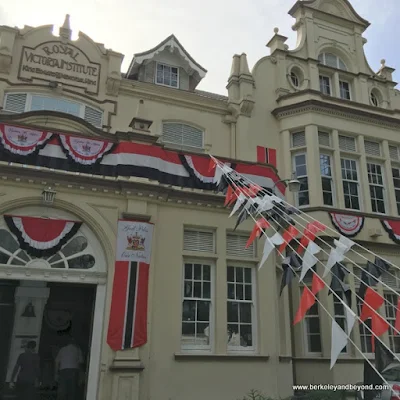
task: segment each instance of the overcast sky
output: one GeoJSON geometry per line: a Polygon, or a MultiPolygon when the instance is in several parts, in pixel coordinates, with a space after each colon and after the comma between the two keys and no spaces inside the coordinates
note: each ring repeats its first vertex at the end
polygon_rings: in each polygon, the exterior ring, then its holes
{"type": "MultiPolygon", "coordinates": [[[[291,30],[294,20],[287,13],[296,0],[203,0],[199,1],[177,0],[162,1],[158,0],[73,0],[55,2],[54,0],[10,0],[0,5],[0,25],[20,26],[27,25],[34,26],[53,24],[57,27],[62,24],[66,13],[71,14],[71,26],[75,38],[80,30],[97,42],[104,43],[107,48],[123,53],[125,57],[122,69],[125,72],[134,53],[142,52],[151,48],[173,33],[197,62],[207,69],[208,73],[198,88],[204,90],[224,94],[233,54],[245,52],[248,56],[250,70],[259,58],[269,54],[269,50],[265,46],[272,36],[274,27],[278,27],[281,34],[289,37],[288,44],[292,49],[296,41],[296,33],[291,30]]],[[[364,35],[368,40],[365,49],[370,65],[375,71],[379,69],[381,58],[386,59],[386,65],[396,68],[400,59],[398,55],[400,27],[398,16],[398,0],[351,0],[354,7],[361,16],[372,23],[364,35]]],[[[395,79],[400,79],[400,65],[399,73],[395,72],[395,79]]]]}

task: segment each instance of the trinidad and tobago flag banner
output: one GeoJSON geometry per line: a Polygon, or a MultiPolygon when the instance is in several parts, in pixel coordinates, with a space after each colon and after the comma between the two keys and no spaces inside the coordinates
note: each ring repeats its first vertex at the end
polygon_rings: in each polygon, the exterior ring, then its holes
{"type": "Polygon", "coordinates": [[[114,351],[143,346],[147,341],[147,316],[148,292],[149,266],[150,262],[153,230],[154,225],[150,223],[122,220],[118,220],[117,248],[113,287],[110,315],[107,342],[114,351]]]}
{"type": "Polygon", "coordinates": [[[29,255],[37,257],[48,257],[57,253],[77,232],[81,226],[82,222],[59,219],[46,218],[26,216],[4,215],[4,219],[10,231],[16,236],[21,248],[25,250],[29,255]]]}
{"type": "Polygon", "coordinates": [[[342,235],[350,238],[355,236],[362,230],[364,223],[365,218],[361,216],[349,215],[350,214],[329,213],[332,223],[338,231],[342,235]]]}
{"type": "MultiPolygon", "coordinates": [[[[183,154],[177,151],[167,150],[158,145],[137,143],[125,141],[116,142],[99,138],[86,138],[82,136],[35,130],[24,127],[0,124],[0,161],[24,165],[31,165],[58,170],[91,174],[99,176],[117,177],[136,177],[145,178],[169,185],[214,191],[219,186],[215,183],[214,176],[217,169],[209,170],[210,159],[207,155],[183,154]]],[[[269,165],[261,165],[241,162],[229,165],[231,168],[261,187],[268,189],[276,188],[278,196],[283,197],[285,193],[285,186],[281,182],[275,168],[269,165]]],[[[223,161],[229,163],[229,159],[223,161]]]]}
{"type": "Polygon", "coordinates": [[[389,235],[389,236],[396,244],[400,244],[400,220],[381,220],[382,225],[385,230],[389,235]]]}

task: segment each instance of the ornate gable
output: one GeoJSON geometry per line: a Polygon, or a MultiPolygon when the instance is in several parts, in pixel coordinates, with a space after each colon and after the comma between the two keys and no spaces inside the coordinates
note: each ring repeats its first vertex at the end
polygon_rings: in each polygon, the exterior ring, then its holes
{"type": "Polygon", "coordinates": [[[355,10],[351,4],[348,0],[299,0],[288,13],[293,16],[300,7],[309,8],[317,10],[323,13],[332,15],[352,22],[362,26],[366,29],[370,24],[367,20],[363,19],[355,10]]]}

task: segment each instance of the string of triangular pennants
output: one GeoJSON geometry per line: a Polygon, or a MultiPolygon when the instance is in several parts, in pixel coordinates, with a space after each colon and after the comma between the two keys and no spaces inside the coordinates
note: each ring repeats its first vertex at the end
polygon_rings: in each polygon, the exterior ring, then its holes
{"type": "Polygon", "coordinates": [[[332,320],[331,370],[335,364],[340,354],[350,341],[359,352],[368,366],[379,378],[381,382],[387,383],[381,375],[385,363],[375,366],[370,361],[351,339],[350,335],[357,319],[371,334],[371,346],[375,353],[385,354],[387,360],[396,358],[399,363],[399,358],[380,338],[390,327],[396,336],[400,334],[400,296],[397,305],[392,304],[372,288],[379,283],[397,295],[399,294],[380,279],[383,273],[398,278],[390,272],[391,268],[400,269],[396,265],[378,256],[371,251],[340,234],[339,241],[332,236],[333,246],[324,240],[319,234],[327,236],[330,229],[336,237],[337,232],[289,204],[270,190],[261,187],[234,171],[230,167],[211,156],[210,169],[215,169],[214,182],[217,187],[216,191],[225,193],[225,207],[233,206],[230,216],[238,215],[234,229],[250,217],[255,224],[245,247],[249,247],[257,238],[265,237],[265,241],[259,269],[263,266],[272,252],[276,250],[282,261],[282,275],[280,296],[286,286],[290,286],[295,276],[299,275],[299,282],[303,281],[308,272],[312,273],[311,289],[305,284],[301,297],[299,307],[292,323],[297,324],[304,318],[308,310],[317,302],[332,320]],[[317,295],[325,287],[339,300],[343,307],[346,322],[343,329],[335,319],[319,300],[317,295]],[[352,293],[350,286],[345,283],[345,277],[351,274],[361,282],[356,298],[360,300],[362,305],[360,315],[356,315],[351,308],[352,293]],[[386,302],[396,309],[396,318],[393,326],[380,315],[378,310],[386,302]],[[346,255],[350,250],[368,262],[366,268],[362,268],[346,255]],[[361,278],[343,265],[345,259],[362,270],[361,278]],[[358,247],[375,256],[373,263],[353,248],[358,247]],[[326,265],[316,257],[321,252],[329,256],[326,265]],[[325,269],[321,279],[315,268],[319,262],[325,269]],[[332,276],[331,282],[328,288],[324,280],[330,272],[332,276]],[[316,240],[331,249],[329,253],[317,244],[316,240]],[[371,319],[371,329],[365,322],[371,319]],[[297,227],[304,228],[302,233],[297,227]],[[298,221],[303,220],[305,225],[298,221]]]}

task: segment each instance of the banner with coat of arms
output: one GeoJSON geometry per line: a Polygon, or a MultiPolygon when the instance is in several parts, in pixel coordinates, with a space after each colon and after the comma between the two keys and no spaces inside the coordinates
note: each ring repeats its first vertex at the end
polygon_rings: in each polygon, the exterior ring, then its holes
{"type": "Polygon", "coordinates": [[[142,346],[147,342],[147,320],[148,286],[149,269],[151,254],[153,230],[154,224],[136,221],[118,220],[118,226],[116,258],[111,306],[107,342],[111,348],[115,351],[142,346]]]}

